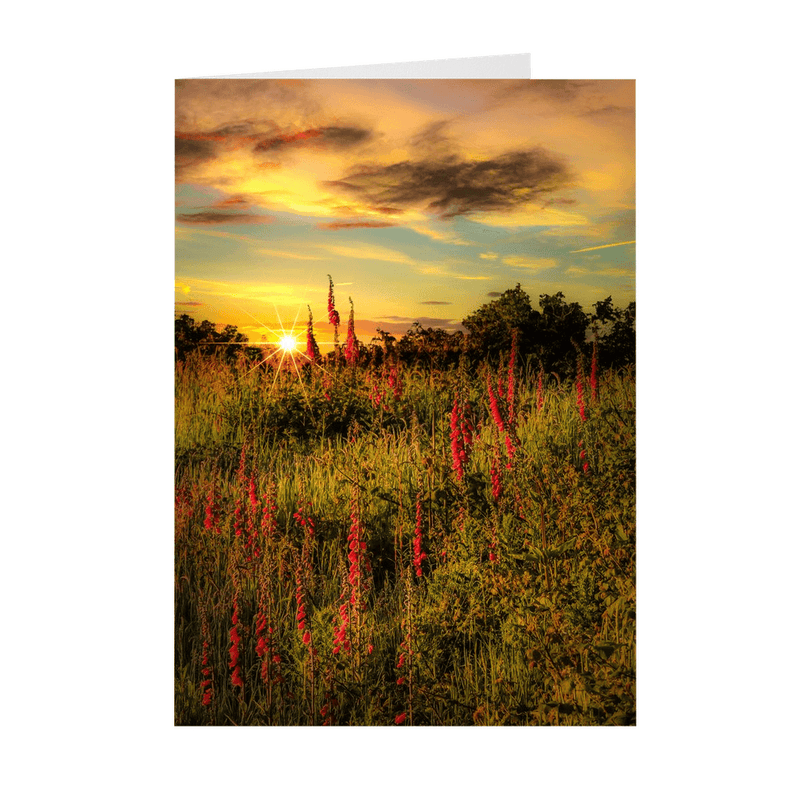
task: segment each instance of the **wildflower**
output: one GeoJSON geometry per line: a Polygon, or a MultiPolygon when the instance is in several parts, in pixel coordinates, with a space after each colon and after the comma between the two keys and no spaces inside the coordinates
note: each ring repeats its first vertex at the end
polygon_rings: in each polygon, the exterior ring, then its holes
{"type": "Polygon", "coordinates": [[[506,404],[508,412],[508,423],[510,426],[513,422],[515,409],[515,378],[514,373],[517,351],[517,332],[515,328],[512,335],[512,340],[507,377],[507,387],[506,404]]]}
{"type": "Polygon", "coordinates": [[[205,509],[204,528],[218,534],[220,531],[218,518],[219,508],[217,500],[216,488],[213,483],[208,491],[205,509]]]}
{"type": "Polygon", "coordinates": [[[492,531],[490,538],[489,547],[489,560],[492,562],[498,562],[498,557],[497,552],[499,545],[499,541],[497,533],[496,526],[492,531]]]}
{"type": "Polygon", "coordinates": [[[237,500],[234,512],[234,535],[237,537],[242,537],[243,514],[240,501],[238,498],[237,500]]]}
{"type": "Polygon", "coordinates": [[[505,437],[505,444],[509,460],[506,466],[508,469],[512,468],[512,463],[516,450],[516,448],[508,432],[505,437]]]}
{"type": "Polygon", "coordinates": [[[416,503],[416,514],[415,537],[413,541],[414,554],[413,563],[418,577],[422,576],[421,562],[428,556],[421,550],[422,536],[422,511],[421,494],[418,493],[416,503]]]}
{"type": "Polygon", "coordinates": [[[576,389],[577,401],[577,405],[581,419],[584,423],[586,420],[586,414],[584,400],[584,389],[583,380],[584,380],[582,359],[579,355],[577,366],[576,389]]]}
{"type": "Polygon", "coordinates": [[[379,387],[377,376],[372,375],[369,393],[369,398],[375,408],[379,408],[384,404],[384,400],[386,393],[384,390],[379,387]]]}
{"type": "Polygon", "coordinates": [[[349,298],[351,307],[348,325],[347,339],[345,353],[347,363],[351,366],[357,364],[358,352],[358,341],[355,335],[354,322],[354,308],[352,298],[349,298]]]}
{"type": "Polygon", "coordinates": [[[202,699],[202,704],[206,706],[210,705],[213,694],[211,674],[211,668],[209,664],[209,644],[207,640],[203,640],[203,645],[202,672],[204,678],[199,685],[205,690],[202,699]]]}
{"type": "Polygon", "coordinates": [[[463,465],[466,458],[461,441],[460,426],[460,415],[457,395],[452,408],[450,425],[451,431],[451,449],[453,461],[453,468],[459,480],[463,479],[464,475],[464,470],[463,465]]]}
{"type": "Polygon", "coordinates": [[[329,279],[328,312],[329,323],[337,329],[340,323],[340,318],[337,310],[335,309],[334,302],[333,283],[330,275],[328,275],[329,279]]]}
{"type": "Polygon", "coordinates": [[[306,617],[303,593],[303,588],[300,574],[298,570],[296,585],[296,599],[298,607],[298,611],[296,615],[297,625],[298,631],[302,631],[305,627],[305,617],[306,617]]]}
{"type": "Polygon", "coordinates": [[[474,427],[471,420],[471,407],[468,401],[465,401],[461,409],[460,422],[460,431],[465,453],[468,459],[471,452],[474,427]]]}
{"type": "Polygon", "coordinates": [[[400,645],[400,654],[396,668],[398,671],[405,670],[406,674],[402,674],[397,678],[396,683],[399,686],[405,685],[406,677],[410,677],[411,665],[406,666],[406,655],[411,656],[411,634],[409,630],[400,645]]]}
{"type": "Polygon", "coordinates": [[[589,468],[588,459],[583,440],[579,441],[578,446],[580,449],[579,457],[582,463],[582,466],[584,473],[589,473],[589,468]]]}
{"type": "Polygon", "coordinates": [[[249,481],[248,490],[248,494],[251,505],[251,509],[253,513],[256,513],[258,506],[258,499],[257,495],[255,479],[251,476],[249,481]]]}
{"type": "Polygon", "coordinates": [[[407,712],[402,712],[395,717],[395,724],[401,724],[405,722],[407,716],[407,712]]]}
{"type": "Polygon", "coordinates": [[[241,675],[239,660],[239,644],[242,640],[238,630],[239,621],[238,616],[238,602],[236,597],[234,597],[234,609],[232,617],[232,622],[233,626],[230,630],[229,635],[231,643],[229,650],[230,659],[229,666],[232,671],[232,675],[231,680],[233,685],[243,687],[243,681],[241,675]]]}
{"type": "Polygon", "coordinates": [[[261,523],[261,534],[266,539],[270,539],[276,536],[278,532],[277,521],[277,508],[275,494],[275,487],[274,482],[270,481],[267,488],[267,492],[262,497],[264,504],[261,523]]]}
{"type": "Polygon", "coordinates": [[[540,368],[537,381],[537,410],[542,411],[544,404],[543,381],[543,368],[540,368]]]}
{"type": "Polygon", "coordinates": [[[495,502],[499,502],[502,492],[502,486],[499,467],[499,456],[496,450],[495,451],[490,470],[491,488],[492,496],[495,502]]]}
{"type": "Polygon", "coordinates": [[[394,399],[397,400],[402,396],[402,383],[396,363],[391,368],[388,380],[389,389],[392,389],[394,399]]]}
{"type": "Polygon", "coordinates": [[[339,616],[340,624],[334,627],[334,644],[333,653],[338,654],[342,648],[349,654],[352,646],[347,632],[352,624],[358,626],[361,612],[365,609],[364,594],[367,574],[372,570],[366,555],[367,545],[361,538],[362,530],[359,514],[357,493],[351,501],[350,517],[351,521],[350,531],[347,538],[349,569],[344,579],[340,599],[339,616]]]}
{"type": "Polygon", "coordinates": [[[593,348],[591,366],[590,382],[591,390],[591,398],[593,403],[597,403],[599,399],[598,382],[598,344],[596,339],[593,344],[593,348]]]}
{"type": "Polygon", "coordinates": [[[500,432],[504,432],[505,427],[502,415],[499,406],[497,397],[495,394],[490,380],[487,381],[490,403],[490,408],[492,416],[500,432]]]}
{"type": "Polygon", "coordinates": [[[318,362],[320,358],[320,351],[314,336],[313,327],[313,318],[310,306],[308,306],[309,316],[307,325],[306,348],[306,355],[311,363],[314,364],[318,362]]]}
{"type": "Polygon", "coordinates": [[[450,429],[451,449],[453,460],[453,468],[459,480],[463,479],[465,466],[468,462],[472,447],[472,436],[473,426],[468,416],[469,404],[465,403],[463,408],[460,404],[458,395],[456,394],[451,414],[450,429]]]}

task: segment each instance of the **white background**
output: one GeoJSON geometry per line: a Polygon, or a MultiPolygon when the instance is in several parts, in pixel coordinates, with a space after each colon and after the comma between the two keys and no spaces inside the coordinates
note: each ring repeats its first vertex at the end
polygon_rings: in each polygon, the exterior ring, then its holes
{"type": "Polygon", "coordinates": [[[531,3],[273,3],[80,3],[7,9],[4,62],[5,230],[4,529],[5,533],[3,681],[7,738],[4,778],[12,797],[280,796],[497,797],[553,794],[563,797],[786,797],[797,784],[791,736],[796,719],[797,512],[796,347],[786,345],[796,326],[796,215],[787,195],[797,182],[788,19],[769,1],[742,15],[713,3],[577,2],[543,9],[531,3]],[[636,78],[638,170],[637,291],[639,345],[638,726],[622,729],[245,730],[172,727],[172,510],[173,96],[174,78],[531,52],[534,78],[636,78]]]}

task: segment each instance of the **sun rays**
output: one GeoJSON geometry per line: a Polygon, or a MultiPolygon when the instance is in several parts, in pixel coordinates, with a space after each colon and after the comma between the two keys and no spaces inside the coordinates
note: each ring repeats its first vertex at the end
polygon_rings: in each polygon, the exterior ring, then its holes
{"type": "MultiPolygon", "coordinates": [[[[260,350],[256,363],[240,376],[237,381],[243,380],[249,375],[260,368],[265,367],[272,370],[273,374],[269,392],[274,393],[280,375],[284,372],[294,373],[297,377],[299,387],[312,418],[316,415],[306,389],[304,373],[300,367],[310,366],[329,376],[332,374],[315,359],[313,359],[303,350],[305,341],[304,333],[305,323],[297,325],[303,307],[299,306],[290,325],[285,325],[275,303],[273,308],[278,323],[277,327],[271,327],[242,307],[236,308],[257,323],[262,340],[258,342],[247,341],[237,343],[233,342],[219,343],[227,346],[232,344],[260,350]]],[[[322,345],[333,345],[336,343],[322,341],[322,345]]]]}

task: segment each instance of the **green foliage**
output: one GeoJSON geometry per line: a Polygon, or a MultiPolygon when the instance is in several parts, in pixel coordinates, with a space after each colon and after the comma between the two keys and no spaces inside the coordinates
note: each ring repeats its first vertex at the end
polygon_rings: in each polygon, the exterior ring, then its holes
{"type": "Polygon", "coordinates": [[[483,306],[462,321],[470,333],[470,345],[477,360],[487,359],[494,363],[501,353],[510,351],[513,332],[518,331],[517,343],[521,356],[530,358],[547,372],[555,372],[562,377],[570,377],[575,375],[574,355],[576,346],[583,346],[591,319],[577,303],[568,303],[561,292],[551,295],[541,294],[539,301],[540,311],[533,310],[529,297],[518,284],[515,289],[505,291],[501,297],[483,306]]]}
{"type": "Polygon", "coordinates": [[[236,360],[193,352],[176,365],[175,713],[177,724],[391,724],[404,712],[403,725],[625,725],[635,723],[635,389],[632,371],[600,373],[597,401],[586,389],[586,421],[579,417],[574,384],[549,378],[539,399],[536,380],[516,379],[517,419],[512,430],[516,451],[512,460],[490,414],[485,378],[472,374],[464,363],[450,369],[402,367],[402,394],[374,402],[373,386],[385,373],[349,368],[273,373],[241,355],[236,360]],[[364,606],[350,605],[351,652],[333,652],[341,607],[352,589],[348,540],[356,513],[369,562],[357,582],[364,606]],[[452,469],[451,410],[456,391],[470,403],[474,435],[463,481],[452,469]],[[239,661],[244,687],[231,684],[230,648],[234,597],[238,608],[239,661]],[[259,614],[267,610],[271,632],[268,682],[261,675],[259,614]],[[213,697],[203,706],[202,669],[211,670],[213,697]],[[298,581],[304,594],[305,628],[298,630],[298,581]],[[502,495],[492,496],[492,465],[499,464],[502,495]],[[312,538],[297,518],[301,510],[315,525],[312,538]],[[416,568],[414,541],[419,532],[424,558],[416,568]],[[209,665],[202,665],[204,640],[209,647],[209,665]],[[271,509],[271,532],[265,533],[266,509],[271,509]]]}
{"type": "Polygon", "coordinates": [[[515,329],[520,332],[522,341],[527,343],[533,339],[538,326],[539,313],[532,309],[528,294],[517,284],[515,288],[507,290],[497,299],[484,305],[463,320],[463,324],[470,334],[473,346],[483,355],[495,358],[502,352],[509,352],[512,334],[515,329]]]}

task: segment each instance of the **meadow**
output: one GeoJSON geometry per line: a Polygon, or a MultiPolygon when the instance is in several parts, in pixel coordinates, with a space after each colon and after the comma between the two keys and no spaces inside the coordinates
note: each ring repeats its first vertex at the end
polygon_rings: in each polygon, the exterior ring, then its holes
{"type": "Polygon", "coordinates": [[[381,365],[365,367],[344,361],[267,371],[242,351],[235,359],[197,349],[175,364],[175,725],[635,725],[636,686],[635,489],[635,374],[632,367],[601,371],[589,354],[571,381],[544,372],[531,360],[523,362],[512,348],[497,361],[437,368],[435,362],[408,365],[388,356],[381,365]]]}

